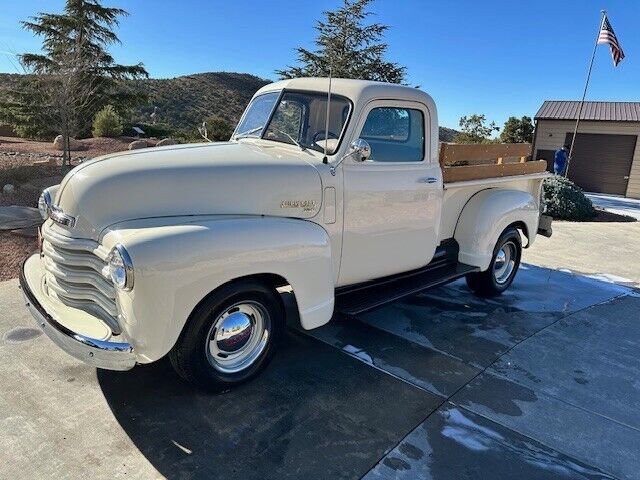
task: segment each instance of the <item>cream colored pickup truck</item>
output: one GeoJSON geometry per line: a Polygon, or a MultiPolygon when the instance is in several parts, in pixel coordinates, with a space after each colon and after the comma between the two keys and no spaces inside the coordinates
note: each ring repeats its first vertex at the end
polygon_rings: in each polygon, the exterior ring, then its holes
{"type": "Polygon", "coordinates": [[[285,311],[277,288],[288,285],[294,293],[298,320],[304,329],[315,329],[330,321],[336,310],[353,315],[417,291],[465,276],[472,291],[485,296],[499,294],[511,285],[521,260],[521,236],[530,246],[539,232],[550,235],[550,221],[540,214],[540,191],[545,172],[539,161],[497,166],[490,174],[474,174],[474,167],[442,168],[438,159],[438,127],[436,107],[430,96],[417,89],[375,82],[334,79],[311,78],[281,81],[265,86],[254,95],[229,142],[162,147],[103,156],[75,167],[60,184],[44,190],[39,205],[44,218],[40,252],[24,260],[21,282],[27,305],[45,332],[58,346],[80,360],[103,369],[124,370],[168,356],[179,375],[209,390],[227,388],[251,378],[267,365],[285,331],[285,311]]]}

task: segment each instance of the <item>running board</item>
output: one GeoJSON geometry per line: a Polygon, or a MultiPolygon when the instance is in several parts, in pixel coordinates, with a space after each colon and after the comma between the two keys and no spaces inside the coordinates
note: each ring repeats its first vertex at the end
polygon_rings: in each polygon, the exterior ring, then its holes
{"type": "Polygon", "coordinates": [[[442,285],[455,280],[469,273],[479,271],[478,267],[457,262],[458,245],[453,241],[444,243],[439,249],[430,264],[420,269],[355,285],[347,286],[336,289],[336,310],[347,315],[356,315],[430,288],[442,285]]]}

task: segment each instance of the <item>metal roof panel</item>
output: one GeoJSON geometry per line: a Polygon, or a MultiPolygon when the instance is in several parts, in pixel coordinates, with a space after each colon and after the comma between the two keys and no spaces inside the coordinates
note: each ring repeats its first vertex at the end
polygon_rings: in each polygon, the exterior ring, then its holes
{"type": "MultiPolygon", "coordinates": [[[[581,115],[581,120],[604,121],[623,121],[636,122],[640,121],[640,102],[615,102],[585,101],[581,115]]],[[[578,113],[580,101],[545,101],[534,117],[537,120],[542,119],[565,120],[576,120],[578,113]]]]}

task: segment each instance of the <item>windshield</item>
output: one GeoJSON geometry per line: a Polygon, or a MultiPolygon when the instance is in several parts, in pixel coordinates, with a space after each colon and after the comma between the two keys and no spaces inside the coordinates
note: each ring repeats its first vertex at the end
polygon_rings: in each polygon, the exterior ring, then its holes
{"type": "Polygon", "coordinates": [[[325,142],[327,94],[323,93],[285,91],[282,95],[278,92],[271,92],[255,98],[248,107],[244,116],[236,130],[235,138],[255,137],[299,146],[303,148],[309,148],[323,152],[326,144],[328,153],[332,153],[336,151],[349,116],[351,104],[346,98],[335,95],[331,96],[328,136],[329,141],[325,142]]]}

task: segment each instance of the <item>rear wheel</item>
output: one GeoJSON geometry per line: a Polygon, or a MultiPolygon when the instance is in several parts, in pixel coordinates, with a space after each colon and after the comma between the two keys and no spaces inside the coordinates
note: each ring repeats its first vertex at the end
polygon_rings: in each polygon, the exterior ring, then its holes
{"type": "Polygon", "coordinates": [[[517,229],[510,227],[505,230],[499,238],[494,249],[491,263],[487,271],[470,273],[466,277],[467,284],[472,291],[481,296],[489,297],[498,295],[505,291],[512,283],[519,268],[522,252],[521,238],[517,229]]]}
{"type": "Polygon", "coordinates": [[[206,390],[219,391],[235,386],[252,378],[266,367],[285,328],[284,310],[280,299],[276,291],[261,283],[248,281],[224,286],[204,300],[195,310],[176,344],[170,353],[170,360],[178,374],[188,381],[206,390]]]}

